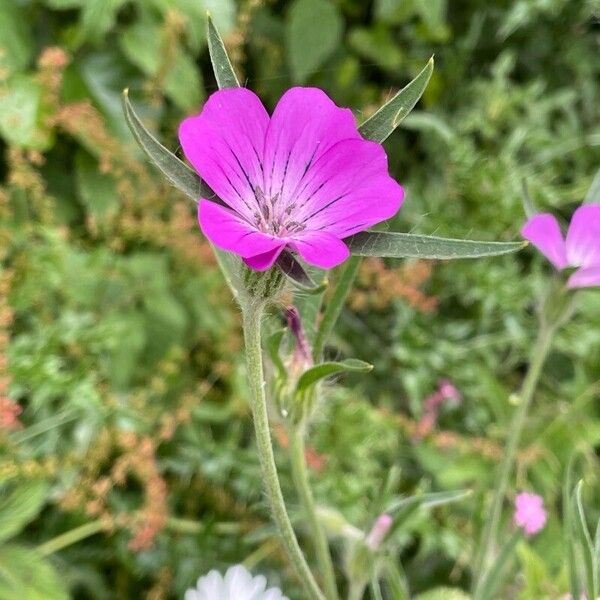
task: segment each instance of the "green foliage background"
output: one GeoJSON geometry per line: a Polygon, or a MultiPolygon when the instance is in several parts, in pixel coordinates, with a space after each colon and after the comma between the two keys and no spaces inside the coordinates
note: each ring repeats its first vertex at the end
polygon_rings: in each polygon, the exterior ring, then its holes
{"type": "MultiPolygon", "coordinates": [[[[0,0],[0,215],[0,358],[0,395],[20,404],[22,428],[0,432],[0,600],[179,598],[201,573],[242,561],[280,585],[291,598],[302,598],[268,521],[252,438],[240,347],[239,315],[195,223],[194,207],[145,164],[128,131],[120,107],[120,92],[127,86],[138,111],[169,147],[176,148],[177,123],[216,89],[206,49],[205,11],[210,10],[223,35],[241,80],[272,107],[285,89],[296,84],[319,86],[362,119],[413,77],[434,53],[437,67],[422,102],[385,144],[393,173],[407,188],[407,200],[391,229],[479,239],[516,240],[524,218],[523,181],[534,204],[566,218],[583,199],[600,162],[600,6],[596,0],[373,0],[293,0],[0,0]],[[90,523],[81,540],[58,550],[47,542],[90,523]]],[[[332,356],[356,356],[377,366],[372,374],[348,376],[329,388],[311,436],[316,494],[322,504],[336,508],[356,527],[367,530],[381,509],[390,468],[400,471],[393,495],[471,487],[475,493],[461,503],[412,515],[395,534],[395,545],[415,594],[443,586],[468,589],[470,563],[512,409],[511,394],[518,389],[535,333],[535,307],[551,272],[546,262],[528,249],[517,256],[429,265],[431,276],[400,291],[392,284],[416,265],[376,264],[374,277],[351,299],[329,351],[332,356]],[[463,394],[461,404],[443,411],[436,430],[417,442],[413,433],[426,399],[441,378],[450,378],[463,394]],[[414,299],[415,290],[437,302],[433,312],[414,299]]],[[[577,473],[585,478],[591,523],[599,517],[596,449],[600,441],[600,305],[597,291],[582,292],[579,314],[560,335],[546,369],[524,440],[513,489],[542,493],[549,510],[549,524],[541,535],[520,547],[513,585],[502,597],[556,598],[568,590],[562,546],[560,491],[569,454],[580,450],[577,473]]],[[[284,452],[279,453],[286,494],[296,508],[284,452]]],[[[339,542],[336,557],[341,573],[344,547],[339,542]]]]}

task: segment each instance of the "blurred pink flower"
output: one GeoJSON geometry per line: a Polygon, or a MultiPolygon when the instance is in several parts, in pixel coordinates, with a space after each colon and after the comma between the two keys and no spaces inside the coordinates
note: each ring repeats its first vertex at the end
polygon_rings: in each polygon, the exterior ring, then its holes
{"type": "Polygon", "coordinates": [[[200,227],[208,239],[221,249],[239,254],[250,268],[261,271],[270,268],[285,248],[297,253],[309,264],[328,270],[349,258],[349,251],[343,239],[395,215],[403,200],[403,188],[389,176],[386,155],[382,145],[362,138],[350,110],[339,108],[321,89],[296,87],[284,93],[270,118],[258,97],[246,88],[223,89],[211,95],[199,115],[187,118],[180,124],[179,137],[186,157],[222,202],[200,198],[198,209],[200,227]]]}
{"type": "Polygon", "coordinates": [[[391,516],[384,513],[377,518],[372,528],[368,534],[365,541],[366,545],[373,551],[377,550],[392,526],[393,520],[391,516]]]}
{"type": "Polygon", "coordinates": [[[515,525],[523,529],[527,536],[533,536],[543,529],[547,519],[547,515],[543,505],[543,500],[541,496],[524,492],[517,495],[515,501],[515,506],[514,521],[515,525]]]}
{"type": "Polygon", "coordinates": [[[578,268],[570,277],[567,284],[569,288],[600,286],[600,204],[586,204],[579,207],[573,215],[565,240],[563,236],[557,219],[551,214],[546,213],[538,214],[529,219],[521,231],[523,237],[535,245],[558,270],[562,270],[566,268],[578,268]]]}
{"type": "Polygon", "coordinates": [[[418,441],[431,432],[437,423],[439,410],[447,400],[455,404],[459,403],[461,399],[461,394],[454,384],[449,379],[441,379],[438,383],[438,389],[425,399],[423,403],[424,410],[415,430],[414,439],[418,441]]]}
{"type": "Polygon", "coordinates": [[[21,422],[18,418],[22,411],[22,409],[20,405],[7,397],[0,397],[0,430],[11,431],[21,429],[23,426],[21,422]]]}
{"type": "Polygon", "coordinates": [[[461,399],[461,395],[459,391],[451,381],[447,379],[442,379],[439,383],[439,392],[443,399],[452,400],[458,403],[461,399]]]}

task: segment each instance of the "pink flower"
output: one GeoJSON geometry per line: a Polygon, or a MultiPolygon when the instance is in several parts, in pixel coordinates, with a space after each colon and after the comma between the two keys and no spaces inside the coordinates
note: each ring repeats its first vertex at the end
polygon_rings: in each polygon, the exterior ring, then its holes
{"type": "Polygon", "coordinates": [[[461,401],[461,396],[460,392],[456,387],[450,380],[446,379],[442,379],[439,383],[439,393],[443,399],[452,401],[457,403],[461,401]]]}
{"type": "Polygon", "coordinates": [[[370,549],[374,551],[378,549],[391,528],[393,523],[393,518],[387,514],[382,514],[376,519],[375,523],[367,536],[365,542],[370,549]]]}
{"type": "Polygon", "coordinates": [[[541,496],[524,492],[516,496],[515,505],[514,521],[515,525],[522,528],[527,536],[534,535],[543,529],[547,519],[547,515],[543,505],[543,500],[541,496]]]}
{"type": "Polygon", "coordinates": [[[600,204],[586,204],[581,206],[575,212],[570,223],[565,242],[557,220],[553,215],[547,213],[535,215],[525,225],[522,230],[522,235],[539,249],[558,270],[569,268],[578,268],[570,277],[567,284],[569,288],[600,286],[600,204]]]}
{"type": "Polygon", "coordinates": [[[289,90],[281,97],[271,118],[255,93],[245,88],[223,89],[211,95],[199,115],[187,118],[180,125],[179,136],[184,153],[199,174],[214,191],[218,198],[199,200],[199,222],[204,235],[219,248],[238,254],[254,270],[268,270],[285,247],[297,253],[308,263],[321,268],[332,268],[348,258],[349,251],[343,239],[391,217],[399,210],[403,199],[403,188],[388,175],[387,157],[381,144],[362,139],[351,111],[337,107],[327,95],[319,89],[295,87],[289,90]]]}
{"type": "Polygon", "coordinates": [[[18,418],[22,411],[22,409],[20,405],[7,397],[0,397],[0,430],[11,431],[21,429],[23,426],[21,422],[18,418]]]}

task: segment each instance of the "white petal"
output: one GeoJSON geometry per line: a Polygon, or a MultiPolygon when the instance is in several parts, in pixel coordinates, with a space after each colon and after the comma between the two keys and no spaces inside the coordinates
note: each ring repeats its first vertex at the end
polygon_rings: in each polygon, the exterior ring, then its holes
{"type": "Polygon", "coordinates": [[[262,596],[261,600],[289,600],[287,597],[282,595],[282,593],[279,589],[275,588],[271,588],[262,596]]]}
{"type": "Polygon", "coordinates": [[[243,565],[236,565],[229,568],[223,578],[217,570],[211,571],[206,575],[198,579],[197,589],[186,590],[184,600],[288,600],[277,587],[265,591],[267,583],[266,578],[261,575],[254,577],[243,565]]]}
{"type": "Polygon", "coordinates": [[[225,576],[225,581],[228,597],[232,600],[236,599],[244,600],[248,600],[253,597],[249,594],[249,590],[253,583],[253,579],[251,574],[241,565],[236,565],[228,569],[225,576]]]}
{"type": "Polygon", "coordinates": [[[197,586],[199,594],[199,600],[215,600],[218,598],[226,598],[226,586],[220,573],[216,570],[212,570],[206,575],[198,580],[197,586]]]}

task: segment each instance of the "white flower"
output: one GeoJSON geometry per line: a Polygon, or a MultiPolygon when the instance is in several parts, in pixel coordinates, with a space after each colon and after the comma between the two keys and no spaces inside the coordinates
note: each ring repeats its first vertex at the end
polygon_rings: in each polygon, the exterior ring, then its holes
{"type": "Polygon", "coordinates": [[[198,579],[196,588],[187,590],[183,600],[290,600],[277,588],[272,588],[265,590],[267,582],[265,577],[261,575],[255,577],[241,565],[236,565],[228,569],[224,578],[218,571],[213,570],[198,579]]]}

